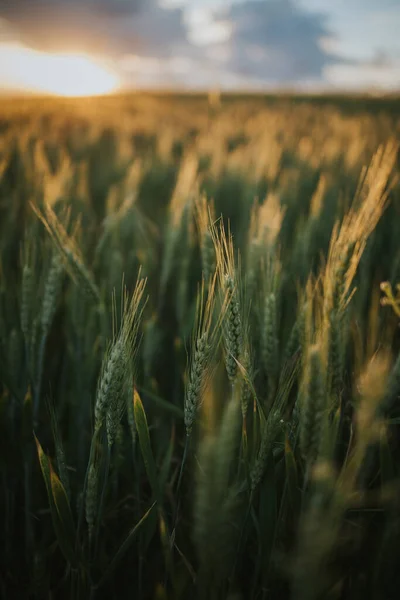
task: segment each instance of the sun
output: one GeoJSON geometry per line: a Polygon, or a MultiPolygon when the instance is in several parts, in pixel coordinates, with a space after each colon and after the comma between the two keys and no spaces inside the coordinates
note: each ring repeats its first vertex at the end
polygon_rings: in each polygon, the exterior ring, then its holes
{"type": "Polygon", "coordinates": [[[75,53],[52,54],[34,50],[18,44],[1,44],[0,49],[0,88],[21,91],[53,94],[59,96],[77,97],[107,94],[115,91],[119,88],[120,80],[118,74],[111,69],[95,59],[87,55],[75,53]]]}

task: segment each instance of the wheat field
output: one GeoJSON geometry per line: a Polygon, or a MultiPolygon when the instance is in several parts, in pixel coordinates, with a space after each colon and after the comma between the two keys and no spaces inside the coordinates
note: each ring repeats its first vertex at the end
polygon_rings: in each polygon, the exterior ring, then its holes
{"type": "Polygon", "coordinates": [[[381,99],[139,94],[95,99],[3,99],[0,104],[0,323],[1,597],[9,599],[123,599],[278,600],[359,599],[388,600],[398,597],[400,541],[399,433],[400,417],[400,110],[394,101],[381,99]]]}

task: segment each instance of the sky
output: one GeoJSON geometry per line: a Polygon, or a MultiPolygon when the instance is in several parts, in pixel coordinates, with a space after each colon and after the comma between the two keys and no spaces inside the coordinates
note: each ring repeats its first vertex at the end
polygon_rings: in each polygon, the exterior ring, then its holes
{"type": "Polygon", "coordinates": [[[0,88],[23,83],[28,64],[14,57],[30,48],[31,56],[37,58],[62,53],[73,53],[93,57],[118,78],[118,84],[124,88],[141,87],[248,89],[295,88],[302,90],[317,89],[358,90],[365,89],[400,90],[400,0],[0,0],[0,88]]]}

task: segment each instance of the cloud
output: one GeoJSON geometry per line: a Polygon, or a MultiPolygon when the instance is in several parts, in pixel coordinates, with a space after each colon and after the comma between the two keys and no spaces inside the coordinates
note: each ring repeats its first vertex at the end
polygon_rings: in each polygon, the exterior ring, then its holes
{"type": "Polygon", "coordinates": [[[46,11],[52,8],[61,9],[62,7],[71,8],[79,6],[93,13],[108,15],[123,14],[129,13],[150,4],[155,4],[154,0],[0,0],[0,9],[2,13],[13,14],[20,14],[25,11],[46,11]]]}
{"type": "Polygon", "coordinates": [[[120,24],[126,19],[130,19],[143,12],[148,12],[157,7],[156,0],[0,0],[0,17],[6,20],[15,31],[18,41],[36,49],[51,51],[75,50],[118,54],[120,42],[125,42],[121,39],[120,24]]]}
{"type": "MultiPolygon", "coordinates": [[[[249,0],[245,2],[230,3],[224,10],[220,7],[213,10],[209,5],[187,5],[186,10],[175,8],[172,12],[179,11],[182,24],[186,26],[186,35],[181,31],[180,44],[175,44],[174,50],[179,49],[180,55],[191,58],[191,67],[185,75],[174,73],[173,80],[181,77],[181,84],[187,84],[196,77],[200,86],[207,78],[214,85],[228,86],[233,85],[260,87],[265,84],[274,85],[293,84],[297,82],[322,80],[325,68],[341,60],[334,57],[320,42],[321,38],[330,36],[331,32],[326,24],[324,14],[302,10],[295,0],[249,0]]],[[[170,65],[164,61],[166,72],[170,72],[170,65]]]]}
{"type": "Polygon", "coordinates": [[[226,42],[230,39],[232,31],[232,23],[228,20],[217,20],[213,11],[209,8],[203,6],[201,7],[194,7],[193,9],[185,11],[185,23],[187,27],[189,41],[195,45],[200,46],[205,46],[219,44],[226,42]]]}
{"type": "MultiPolygon", "coordinates": [[[[335,85],[342,75],[347,82],[357,67],[364,69],[364,78],[373,76],[380,68],[393,69],[389,64],[392,55],[386,51],[386,46],[373,48],[368,57],[351,53],[340,35],[351,25],[343,20],[343,12],[347,5],[361,7],[363,0],[339,0],[335,7],[324,0],[0,0],[0,42],[9,38],[36,49],[55,52],[69,50],[103,55],[113,60],[127,85],[134,83],[188,86],[212,85],[250,87],[296,85],[319,82],[335,85]],[[341,31],[333,24],[342,22],[341,31]]],[[[365,0],[373,8],[375,18],[382,13],[376,10],[381,1],[390,14],[395,13],[397,0],[365,0]]]]}
{"type": "Polygon", "coordinates": [[[146,57],[156,57],[161,59],[185,52],[190,53],[190,44],[187,38],[187,30],[184,21],[184,14],[182,9],[164,9],[154,5],[129,16],[114,19],[115,32],[118,37],[115,41],[119,50],[137,52],[146,57]]]}
{"type": "Polygon", "coordinates": [[[260,78],[272,83],[295,82],[305,78],[321,78],[325,67],[333,62],[332,56],[320,43],[321,38],[329,36],[330,32],[325,22],[324,14],[305,12],[292,0],[272,0],[268,1],[252,0],[245,3],[232,5],[225,15],[232,25],[232,35],[230,40],[231,56],[228,67],[243,75],[260,78]]]}

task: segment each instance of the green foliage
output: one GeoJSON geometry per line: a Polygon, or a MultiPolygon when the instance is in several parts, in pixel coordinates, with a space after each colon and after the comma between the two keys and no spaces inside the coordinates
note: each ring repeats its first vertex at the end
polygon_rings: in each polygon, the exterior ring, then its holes
{"type": "Polygon", "coordinates": [[[38,456],[41,469],[46,487],[54,527],[60,547],[66,559],[72,566],[76,566],[77,560],[74,549],[75,539],[74,531],[75,529],[69,504],[65,490],[54,470],[49,459],[44,453],[38,440],[35,438],[38,456]]]}

